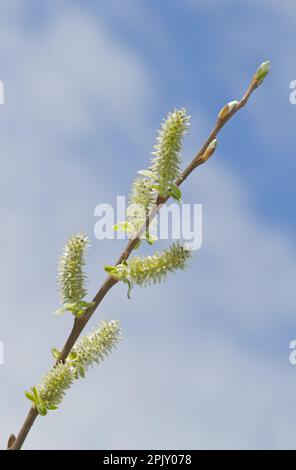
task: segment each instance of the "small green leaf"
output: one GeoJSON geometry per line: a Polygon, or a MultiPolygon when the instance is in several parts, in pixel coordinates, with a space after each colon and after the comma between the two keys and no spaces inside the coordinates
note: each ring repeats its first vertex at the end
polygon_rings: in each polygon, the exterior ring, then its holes
{"type": "Polygon", "coordinates": [[[77,318],[82,316],[83,314],[84,316],[85,310],[86,309],[80,309],[80,310],[73,312],[74,316],[77,317],[77,318]]]}
{"type": "Polygon", "coordinates": [[[84,307],[89,308],[95,306],[95,302],[93,302],[81,301],[83,300],[79,301],[78,300],[77,305],[79,305],[79,307],[84,307]]]}
{"type": "Polygon", "coordinates": [[[115,266],[111,266],[107,265],[103,267],[105,268],[104,269],[107,273],[115,275],[118,274],[117,268],[115,266]]]}
{"type": "Polygon", "coordinates": [[[74,303],[68,303],[64,304],[64,306],[56,311],[55,314],[60,315],[64,314],[67,311],[69,311],[73,313],[75,310],[77,304],[76,302],[74,303]]]}
{"type": "Polygon", "coordinates": [[[48,406],[48,410],[56,410],[59,408],[57,406],[53,405],[52,406],[48,406]]]}
{"type": "Polygon", "coordinates": [[[78,303],[74,302],[76,303],[69,303],[64,305],[66,306],[63,306],[67,309],[65,310],[72,312],[70,313],[75,313],[79,308],[78,303]]]}
{"type": "Polygon", "coordinates": [[[179,187],[172,183],[171,183],[169,188],[169,192],[172,197],[179,202],[181,202],[182,194],[182,193],[179,187]]]}
{"type": "Polygon", "coordinates": [[[54,312],[55,315],[63,315],[67,310],[67,308],[63,307],[59,309],[54,312]]]}
{"type": "Polygon", "coordinates": [[[47,415],[47,411],[46,406],[42,403],[41,403],[37,406],[37,410],[40,415],[43,416],[47,415]]]}
{"type": "Polygon", "coordinates": [[[109,273],[113,271],[114,271],[114,266],[106,265],[104,267],[105,272],[109,273]]]}
{"type": "Polygon", "coordinates": [[[128,289],[127,296],[130,301],[131,298],[131,294],[130,296],[131,292],[132,286],[131,282],[127,279],[126,278],[123,282],[128,285],[128,289]]]}
{"type": "Polygon", "coordinates": [[[60,355],[60,351],[58,349],[54,348],[52,348],[51,351],[52,352],[52,356],[56,359],[58,359],[60,355]]]}
{"type": "Polygon", "coordinates": [[[155,184],[151,186],[151,188],[157,191],[161,190],[160,189],[160,186],[157,184],[155,184]]]}
{"type": "Polygon", "coordinates": [[[76,361],[78,357],[77,353],[75,351],[71,351],[68,357],[68,359],[71,361],[76,361]]]}
{"type": "Polygon", "coordinates": [[[35,398],[30,392],[26,391],[25,390],[25,395],[28,399],[34,403],[35,403],[35,398]]]}
{"type": "Polygon", "coordinates": [[[76,316],[80,316],[85,313],[85,310],[94,306],[96,304],[93,302],[89,302],[81,300],[76,302],[71,303],[67,303],[60,309],[55,312],[57,315],[61,315],[67,311],[71,312],[72,314],[76,316]]]}
{"type": "Polygon", "coordinates": [[[92,307],[95,306],[95,302],[79,301],[78,301],[74,304],[68,309],[74,316],[79,317],[85,314],[85,313],[87,309],[92,307]]]}
{"type": "Polygon", "coordinates": [[[33,390],[34,397],[37,403],[39,400],[39,394],[36,387],[34,387],[36,386],[32,387],[32,392],[33,390]]]}

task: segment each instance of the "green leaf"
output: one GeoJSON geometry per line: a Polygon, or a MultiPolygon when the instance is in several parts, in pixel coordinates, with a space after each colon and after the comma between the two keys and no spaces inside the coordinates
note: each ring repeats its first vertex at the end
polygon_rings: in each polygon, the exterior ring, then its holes
{"type": "Polygon", "coordinates": [[[48,410],[56,410],[59,408],[57,406],[53,405],[52,406],[48,406],[48,410]]]}
{"type": "Polygon", "coordinates": [[[104,265],[104,270],[108,273],[114,275],[118,274],[117,268],[114,266],[110,266],[106,265],[105,267],[104,265]]]}
{"type": "Polygon", "coordinates": [[[93,302],[89,302],[81,300],[76,302],[71,303],[67,303],[61,308],[55,312],[57,315],[61,315],[67,311],[71,312],[72,314],[76,316],[80,316],[84,314],[86,309],[92,307],[96,304],[93,302]]]}
{"type": "Polygon", "coordinates": [[[142,170],[138,171],[138,173],[139,174],[148,178],[155,179],[156,177],[156,176],[152,171],[146,170],[142,170]]]}
{"type": "Polygon", "coordinates": [[[131,292],[132,286],[131,282],[127,279],[126,278],[123,282],[128,285],[128,289],[127,296],[130,301],[131,298],[131,294],[130,296],[131,292]]]}
{"type": "Polygon", "coordinates": [[[77,305],[79,305],[79,307],[85,307],[87,308],[95,306],[95,302],[93,302],[81,301],[83,300],[79,301],[78,300],[77,305]]]}
{"type": "Polygon", "coordinates": [[[74,303],[69,303],[64,305],[66,306],[63,306],[67,309],[65,310],[72,312],[70,313],[75,313],[78,309],[79,307],[76,301],[75,303],[74,303]]]}
{"type": "Polygon", "coordinates": [[[85,311],[85,309],[82,309],[78,310],[74,312],[73,311],[74,316],[78,318],[78,317],[82,317],[80,316],[84,315],[85,311]]]}
{"type": "Polygon", "coordinates": [[[32,387],[33,394],[36,401],[37,403],[39,400],[39,394],[36,387],[34,387],[36,386],[32,387]]]}
{"type": "Polygon", "coordinates": [[[67,310],[67,308],[63,307],[59,309],[54,312],[55,315],[63,315],[67,310]]]}
{"type": "Polygon", "coordinates": [[[71,361],[76,361],[78,357],[77,353],[75,351],[71,351],[68,357],[68,359],[71,361]]]}
{"type": "Polygon", "coordinates": [[[25,395],[28,399],[34,403],[36,403],[35,401],[35,397],[30,393],[31,392],[25,391],[25,395]]]}
{"type": "Polygon", "coordinates": [[[43,416],[47,415],[47,411],[46,406],[42,403],[41,403],[37,406],[37,410],[40,415],[43,416]]]}
{"type": "Polygon", "coordinates": [[[64,314],[65,312],[69,311],[73,313],[74,312],[77,305],[76,301],[75,303],[68,303],[64,304],[64,306],[56,311],[55,314],[60,315],[64,314]]]}
{"type": "Polygon", "coordinates": [[[109,273],[113,272],[115,268],[114,267],[114,266],[109,265],[105,265],[104,268],[105,272],[109,273]]]}
{"type": "Polygon", "coordinates": [[[179,187],[172,183],[171,183],[169,188],[169,192],[173,199],[178,200],[176,201],[181,202],[182,194],[182,193],[179,187]]]}
{"type": "Polygon", "coordinates": [[[157,191],[160,191],[160,186],[157,184],[155,184],[151,186],[151,188],[157,191]]]}
{"type": "Polygon", "coordinates": [[[52,352],[52,356],[56,359],[58,359],[60,355],[60,351],[58,349],[54,348],[52,348],[51,351],[52,352]]]}

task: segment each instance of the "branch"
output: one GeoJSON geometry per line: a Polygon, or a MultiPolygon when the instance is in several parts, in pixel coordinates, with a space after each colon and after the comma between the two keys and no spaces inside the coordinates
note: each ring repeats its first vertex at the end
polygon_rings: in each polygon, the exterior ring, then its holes
{"type": "MultiPolygon", "coordinates": [[[[215,146],[211,147],[211,145],[224,125],[242,108],[246,105],[251,95],[254,91],[263,81],[269,70],[269,62],[264,62],[258,69],[251,81],[245,93],[239,102],[234,102],[228,104],[219,113],[218,118],[214,127],[205,141],[191,162],[185,169],[176,182],[176,186],[181,186],[190,174],[199,166],[206,162],[214,152],[215,146]],[[228,106],[234,103],[236,106],[228,106]]],[[[119,281],[110,276],[108,276],[93,299],[94,305],[86,309],[85,314],[81,317],[75,318],[72,330],[61,352],[57,362],[65,361],[79,336],[98,307],[111,288],[119,281]]],[[[137,245],[143,232],[144,232],[164,204],[169,200],[170,196],[164,197],[158,196],[156,203],[146,222],[140,230],[135,238],[131,239],[120,256],[116,264],[120,264],[129,257],[137,245]]],[[[38,414],[37,410],[32,406],[17,436],[11,435],[8,442],[8,450],[20,450],[38,414]]]]}

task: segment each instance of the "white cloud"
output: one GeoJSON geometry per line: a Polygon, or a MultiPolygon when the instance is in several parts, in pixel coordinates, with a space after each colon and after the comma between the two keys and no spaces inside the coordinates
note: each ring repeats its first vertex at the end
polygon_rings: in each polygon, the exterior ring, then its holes
{"type": "Polygon", "coordinates": [[[280,116],[287,116],[291,108],[289,97],[290,92],[289,87],[291,81],[295,79],[295,67],[292,59],[294,52],[294,43],[293,38],[295,26],[296,4],[288,0],[280,2],[273,0],[253,0],[246,2],[242,0],[187,0],[187,4],[191,11],[197,15],[204,12],[211,14],[214,19],[210,26],[209,37],[211,37],[211,29],[218,20],[221,25],[221,40],[215,42],[215,48],[212,55],[215,62],[215,67],[219,72],[219,83],[223,82],[233,92],[233,99],[237,99],[241,96],[242,88],[248,84],[242,80],[251,80],[250,67],[253,67],[253,73],[264,60],[271,59],[271,71],[264,84],[256,93],[256,106],[250,106],[248,112],[251,113],[253,126],[258,142],[262,142],[267,150],[277,148],[279,152],[270,151],[270,158],[292,159],[290,140],[294,130],[294,119],[285,119],[285,125],[280,125],[281,120],[280,116]]]}
{"type": "MultiPolygon", "coordinates": [[[[129,334],[127,329],[125,343],[101,368],[89,373],[88,380],[77,385],[69,393],[60,411],[39,420],[28,441],[27,447],[52,449],[59,448],[127,449],[156,448],[208,449],[293,448],[294,444],[293,431],[294,427],[293,410],[295,380],[293,368],[285,370],[282,365],[271,364],[241,347],[211,328],[198,327],[194,338],[190,338],[189,324],[186,338],[180,338],[169,326],[165,329],[162,320],[158,328],[146,327],[143,321],[138,333],[129,334]],[[76,409],[74,423],[72,410],[76,409]]],[[[5,419],[16,421],[14,413],[5,419]]]]}

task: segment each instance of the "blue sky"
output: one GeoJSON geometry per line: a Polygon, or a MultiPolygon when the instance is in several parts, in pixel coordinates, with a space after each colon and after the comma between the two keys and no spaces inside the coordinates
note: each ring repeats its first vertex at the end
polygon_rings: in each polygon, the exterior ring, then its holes
{"type": "Polygon", "coordinates": [[[290,1],[193,0],[163,1],[110,0],[106,2],[3,0],[0,7],[0,37],[1,79],[5,85],[5,104],[0,107],[1,169],[1,324],[0,337],[5,347],[5,364],[0,366],[2,398],[0,408],[1,443],[20,426],[28,407],[22,391],[37,382],[51,362],[49,349],[61,346],[72,321],[70,317],[57,318],[50,313],[58,307],[56,284],[56,259],[66,238],[73,232],[86,231],[94,238],[88,260],[89,292],[93,295],[104,277],[102,266],[114,262],[123,245],[121,241],[97,241],[93,236],[95,206],[101,202],[115,203],[116,194],[127,194],[136,171],[146,166],[160,119],[173,108],[185,106],[192,115],[192,128],[184,147],[184,162],[188,162],[211,128],[221,106],[241,96],[258,65],[269,57],[273,70],[244,110],[223,130],[215,156],[189,179],[183,192],[184,200],[204,204],[204,241],[189,270],[169,279],[166,285],[133,292],[132,302],[127,300],[124,286],[116,286],[90,323],[94,327],[100,317],[120,318],[125,338],[114,355],[70,391],[59,412],[38,420],[26,443],[26,448],[204,448],[294,448],[296,370],[289,362],[289,342],[296,337],[295,304],[296,251],[294,206],[295,194],[294,176],[296,167],[293,142],[296,107],[289,104],[289,83],[296,78],[293,52],[296,6],[290,1]]]}

